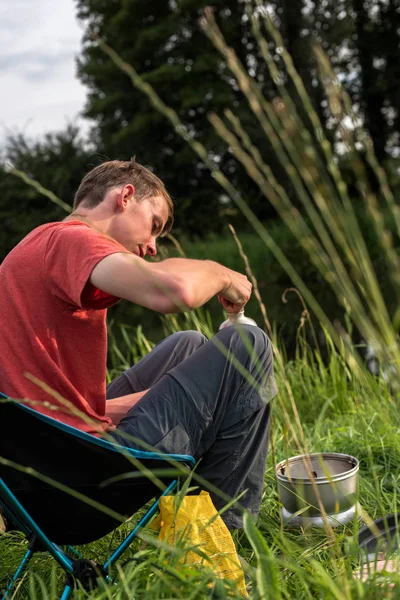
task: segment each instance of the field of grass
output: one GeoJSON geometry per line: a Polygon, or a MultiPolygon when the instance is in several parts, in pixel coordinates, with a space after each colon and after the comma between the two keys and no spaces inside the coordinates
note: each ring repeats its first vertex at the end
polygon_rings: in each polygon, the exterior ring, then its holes
{"type": "MultiPolygon", "coordinates": [[[[280,391],[273,403],[272,434],[261,511],[256,525],[246,520],[244,531],[234,533],[234,542],[243,561],[249,595],[253,599],[305,599],[344,600],[400,597],[400,571],[372,573],[363,581],[356,575],[362,560],[357,540],[359,528],[377,517],[397,511],[400,476],[400,456],[398,395],[400,366],[399,330],[400,272],[400,212],[386,172],[377,162],[371,141],[352,112],[351,105],[320,47],[315,49],[319,75],[327,95],[330,113],[355,181],[359,200],[357,206],[350,194],[336,156],[278,32],[263,11],[251,15],[255,38],[282,100],[276,105],[266,101],[240,61],[228,48],[210,10],[206,12],[201,26],[220,52],[279,160],[296,195],[295,202],[274,176],[237,116],[228,108],[223,119],[211,113],[212,126],[280,217],[278,228],[264,226],[211,157],[212,153],[193,137],[177,115],[138,74],[104,43],[99,42],[105,53],[128,76],[198,156],[255,232],[241,238],[256,274],[272,325],[278,320],[267,309],[277,281],[283,282],[282,274],[307,302],[288,309],[295,359],[288,360],[278,334],[274,334],[276,374],[280,391]],[[352,454],[360,461],[359,494],[361,516],[345,527],[302,530],[282,525],[273,465],[287,457],[320,450],[352,454]],[[393,378],[390,391],[382,378],[377,378],[366,372],[351,346],[356,338],[369,340],[384,368],[391,367],[393,378]],[[310,325],[308,309],[314,314],[319,329],[312,350],[304,342],[304,332],[310,325]],[[318,286],[328,293],[341,308],[341,322],[337,322],[318,286]],[[308,120],[304,123],[288,91],[287,82],[301,101],[308,120]],[[279,50],[281,75],[271,55],[266,39],[279,50]],[[370,183],[366,167],[375,174],[375,186],[370,183]]],[[[135,542],[116,569],[115,583],[88,594],[78,590],[76,598],[109,599],[166,599],[241,598],[231,582],[216,579],[211,563],[195,568],[185,563],[185,556],[190,547],[161,545],[145,532],[145,539],[135,542]]],[[[157,338],[145,327],[113,327],[110,339],[109,377],[113,378],[148,351],[157,338]]],[[[46,555],[38,554],[15,589],[14,598],[53,599],[62,583],[58,569],[46,555]]],[[[212,258],[242,271],[241,259],[234,247],[220,240],[208,240],[193,252],[182,243],[188,257],[212,258]]],[[[0,537],[0,588],[23,554],[27,544],[13,533],[0,537]]],[[[180,316],[166,316],[156,335],[181,329],[200,328],[211,334],[214,325],[205,311],[180,316]]],[[[116,537],[124,536],[131,523],[125,524],[117,533],[90,545],[89,559],[107,555],[116,537]]],[[[118,322],[140,323],[140,313],[133,306],[130,320],[118,322]]],[[[274,302],[277,307],[284,290],[278,290],[274,302]]],[[[23,176],[30,186],[38,184],[23,176]]]]}
{"type": "MultiPolygon", "coordinates": [[[[357,534],[362,519],[336,530],[283,528],[274,474],[274,464],[283,458],[304,452],[329,451],[348,453],[360,460],[359,500],[363,510],[363,521],[396,512],[400,478],[400,444],[398,435],[400,420],[396,399],[391,396],[384,382],[368,374],[363,384],[349,369],[340,353],[327,340],[328,360],[321,362],[319,354],[299,348],[297,359],[288,363],[277,353],[276,370],[280,393],[274,401],[272,433],[261,512],[256,526],[234,534],[235,544],[243,561],[250,598],[322,598],[327,599],[398,598],[400,590],[400,572],[373,575],[363,583],[353,575],[360,562],[357,534]]],[[[77,592],[75,598],[136,598],[152,600],[156,598],[240,598],[231,582],[217,580],[209,564],[201,568],[182,565],[186,551],[182,548],[159,548],[150,538],[145,545],[138,539],[117,567],[115,584],[91,593],[77,592]]],[[[30,568],[15,589],[14,598],[56,599],[63,577],[51,558],[39,552],[34,559],[30,568]]],[[[14,570],[26,547],[26,543],[15,532],[0,537],[0,588],[4,585],[10,572],[14,570]]],[[[115,534],[92,544],[86,551],[91,558],[107,555],[115,541],[115,534]]],[[[141,334],[130,352],[137,358],[148,350],[148,340],[141,334]]],[[[182,323],[168,320],[168,328],[201,326],[200,321],[182,323]]],[[[131,525],[120,527],[118,537],[123,536],[131,525]]],[[[117,356],[114,356],[115,374],[120,370],[117,356]]]]}

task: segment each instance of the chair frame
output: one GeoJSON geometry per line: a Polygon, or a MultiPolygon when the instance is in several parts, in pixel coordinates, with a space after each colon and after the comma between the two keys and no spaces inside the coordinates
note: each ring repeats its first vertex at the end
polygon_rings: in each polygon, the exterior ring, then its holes
{"type": "MultiPolygon", "coordinates": [[[[84,585],[95,586],[97,578],[102,577],[111,584],[111,579],[108,572],[136,537],[141,529],[148,523],[158,510],[160,498],[171,494],[177,489],[178,479],[174,479],[152,504],[148,510],[125,539],[114,551],[105,563],[101,565],[97,564],[92,561],[83,559],[73,547],[69,547],[80,559],[73,560],[58,544],[54,544],[26,510],[2,478],[0,478],[0,505],[6,518],[12,522],[16,529],[22,532],[27,538],[29,542],[27,550],[0,600],[7,600],[16,582],[21,576],[35,552],[40,551],[47,551],[66,572],[67,578],[60,600],[67,600],[71,595],[74,589],[74,582],[79,581],[84,585]]],[[[18,403],[22,410],[32,411],[35,417],[48,422],[50,426],[63,430],[73,435],[80,437],[109,450],[120,452],[139,460],[149,458],[158,460],[183,462],[191,467],[195,467],[195,459],[188,455],[169,455],[135,450],[124,446],[120,446],[88,434],[40,413],[22,404],[18,403]]],[[[1,397],[13,402],[12,400],[0,393],[1,397]]]]}

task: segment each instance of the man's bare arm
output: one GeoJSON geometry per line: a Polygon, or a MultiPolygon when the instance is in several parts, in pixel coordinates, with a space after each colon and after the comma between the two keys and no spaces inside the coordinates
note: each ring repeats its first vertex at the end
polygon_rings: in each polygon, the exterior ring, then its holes
{"type": "Polygon", "coordinates": [[[179,312],[201,306],[214,296],[218,294],[225,309],[237,312],[246,304],[251,294],[251,285],[246,276],[231,270],[215,262],[178,258],[167,259],[157,263],[151,263],[130,254],[116,253],[101,260],[92,271],[90,282],[98,288],[108,293],[162,313],[179,312]]]}

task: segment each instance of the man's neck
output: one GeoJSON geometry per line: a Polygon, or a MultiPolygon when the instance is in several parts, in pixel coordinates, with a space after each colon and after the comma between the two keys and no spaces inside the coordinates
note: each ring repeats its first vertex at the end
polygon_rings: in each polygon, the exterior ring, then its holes
{"type": "Polygon", "coordinates": [[[100,216],[96,215],[94,210],[77,210],[73,212],[63,220],[66,222],[74,220],[78,220],[83,222],[102,233],[108,234],[109,219],[99,218],[100,216]]]}

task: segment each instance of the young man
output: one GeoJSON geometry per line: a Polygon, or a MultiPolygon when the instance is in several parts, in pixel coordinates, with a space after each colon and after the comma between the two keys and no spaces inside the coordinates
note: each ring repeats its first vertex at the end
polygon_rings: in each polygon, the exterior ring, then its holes
{"type": "MultiPolygon", "coordinates": [[[[275,394],[271,345],[264,333],[256,327],[247,327],[242,333],[227,327],[208,342],[199,332],[183,332],[170,336],[138,363],[106,387],[106,309],[122,298],[164,314],[197,308],[217,294],[225,311],[236,313],[244,307],[251,295],[251,284],[245,276],[214,262],[175,258],[153,263],[143,260],[146,255],[156,256],[156,239],[171,228],[173,216],[172,202],[162,182],[148,170],[133,161],[107,161],[87,173],[75,196],[73,213],[62,222],[45,224],[33,231],[17,245],[0,266],[0,391],[15,399],[28,398],[33,408],[96,436],[107,430],[118,443],[135,447],[132,437],[164,452],[192,455],[201,460],[197,473],[232,498],[247,489],[241,503],[256,516],[260,504],[267,452],[270,408],[268,403],[275,394]]],[[[225,513],[224,518],[230,528],[241,527],[241,514],[233,508],[225,513]]],[[[218,508],[226,503],[214,494],[213,501],[218,508]]]]}

